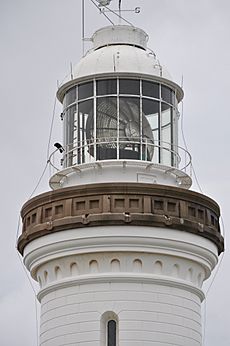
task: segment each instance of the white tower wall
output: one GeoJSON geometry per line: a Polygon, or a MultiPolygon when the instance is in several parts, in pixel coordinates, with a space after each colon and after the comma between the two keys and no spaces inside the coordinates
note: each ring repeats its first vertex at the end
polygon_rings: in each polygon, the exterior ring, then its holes
{"type": "Polygon", "coordinates": [[[133,226],[92,227],[88,231],[76,229],[49,235],[33,241],[25,248],[24,257],[26,266],[40,283],[41,287],[38,297],[41,302],[41,318],[40,345],[47,346],[69,345],[106,346],[105,339],[106,328],[105,321],[113,316],[117,319],[119,346],[143,345],[174,345],[193,346],[202,344],[201,321],[201,302],[204,297],[201,287],[204,279],[206,279],[217,262],[217,247],[206,239],[176,230],[169,230],[146,227],[142,228],[133,226]]]}

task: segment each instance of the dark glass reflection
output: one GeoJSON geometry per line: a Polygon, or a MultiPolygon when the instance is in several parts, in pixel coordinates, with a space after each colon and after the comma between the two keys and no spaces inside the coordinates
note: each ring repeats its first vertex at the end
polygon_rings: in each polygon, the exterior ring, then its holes
{"type": "Polygon", "coordinates": [[[76,112],[76,105],[74,105],[66,110],[65,117],[64,116],[65,126],[65,143],[67,147],[67,150],[66,150],[68,153],[66,158],[67,166],[71,166],[73,163],[73,153],[72,148],[73,150],[74,136],[74,119],[76,112]]]}
{"type": "Polygon", "coordinates": [[[66,127],[65,127],[67,131],[66,132],[67,145],[71,145],[73,143],[73,139],[74,133],[73,135],[74,127],[74,115],[76,111],[76,105],[72,105],[74,106],[68,108],[66,112],[65,120],[66,122],[66,127]]]}
{"type": "Polygon", "coordinates": [[[78,100],[83,99],[93,96],[93,82],[88,82],[83,84],[82,84],[78,86],[78,100]]]}
{"type": "Polygon", "coordinates": [[[119,93],[121,94],[138,95],[140,94],[140,82],[139,80],[125,79],[120,79],[119,89],[119,93]]]}
{"type": "Polygon", "coordinates": [[[143,96],[147,96],[159,99],[159,85],[160,84],[147,81],[143,81],[142,84],[142,94],[143,96]]]}
{"type": "Polygon", "coordinates": [[[110,320],[109,322],[108,320],[107,333],[107,346],[116,346],[116,321],[112,320],[110,320]]]}
{"type": "Polygon", "coordinates": [[[145,115],[149,115],[158,114],[159,112],[159,101],[152,100],[148,99],[144,99],[143,97],[142,102],[142,108],[143,112],[145,115]]]}
{"type": "Polygon", "coordinates": [[[174,94],[172,90],[168,87],[162,85],[161,90],[161,96],[162,100],[168,103],[173,104],[173,98],[174,94]]]}
{"type": "Polygon", "coordinates": [[[74,87],[70,89],[66,94],[66,96],[65,101],[67,107],[69,105],[76,101],[76,87],[74,87]]]}
{"type": "Polygon", "coordinates": [[[117,81],[116,79],[113,79],[109,80],[98,80],[96,85],[97,95],[106,95],[117,94],[117,81]]]}

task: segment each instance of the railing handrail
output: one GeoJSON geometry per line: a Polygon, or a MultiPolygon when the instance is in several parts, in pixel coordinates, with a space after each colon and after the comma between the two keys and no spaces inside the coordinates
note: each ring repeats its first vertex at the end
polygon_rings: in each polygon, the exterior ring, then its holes
{"type": "MultiPolygon", "coordinates": [[[[86,147],[95,147],[98,145],[114,144],[116,145],[114,149],[119,149],[119,145],[129,144],[133,145],[137,145],[155,148],[161,149],[162,151],[166,151],[173,155],[176,165],[169,165],[169,167],[176,168],[182,161],[180,153],[177,151],[181,151],[186,155],[185,164],[180,170],[186,170],[191,164],[192,158],[190,153],[184,148],[179,145],[164,141],[160,140],[156,142],[148,138],[138,137],[133,137],[131,141],[124,137],[101,137],[91,140],[85,140],[85,143],[81,143],[80,145],[73,146],[73,143],[67,144],[64,148],[64,152],[62,160],[62,165],[68,158],[68,156],[80,151],[86,147]]],[[[55,154],[59,150],[55,149],[53,153],[51,153],[48,161],[55,170],[60,171],[54,164],[52,160],[55,154]]],[[[95,158],[95,162],[100,160],[96,159],[95,158]]],[[[164,163],[156,163],[161,165],[164,163]]],[[[121,160],[118,157],[117,160],[121,160]]],[[[147,161],[145,160],[139,160],[142,161],[147,161]]]]}

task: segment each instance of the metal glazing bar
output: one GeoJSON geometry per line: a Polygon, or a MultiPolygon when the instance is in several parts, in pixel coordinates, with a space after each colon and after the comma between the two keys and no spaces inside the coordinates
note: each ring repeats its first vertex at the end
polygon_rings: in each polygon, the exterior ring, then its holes
{"type": "Polygon", "coordinates": [[[94,78],[93,82],[94,98],[93,96],[94,107],[93,105],[94,110],[94,114],[93,117],[94,121],[93,126],[94,140],[93,138],[94,142],[94,157],[96,161],[97,159],[97,152],[96,148],[97,150],[96,139],[97,133],[96,129],[97,123],[96,124],[97,116],[97,106],[96,89],[96,81],[94,78]]]}
{"type": "Polygon", "coordinates": [[[117,159],[119,159],[119,151],[120,141],[119,143],[120,137],[120,110],[119,89],[119,78],[117,78],[117,159]]]}
{"type": "Polygon", "coordinates": [[[140,136],[141,140],[140,147],[140,160],[142,160],[142,154],[143,138],[143,124],[142,122],[143,114],[142,97],[142,81],[141,78],[139,82],[140,86],[140,92],[139,90],[140,97],[140,110],[139,114],[140,124],[140,136]]]}
{"type": "Polygon", "coordinates": [[[162,122],[162,109],[161,105],[162,101],[161,96],[161,84],[159,82],[159,97],[158,114],[158,138],[159,154],[159,159],[158,157],[159,164],[161,164],[162,158],[161,142],[162,134],[161,126],[162,122]]]}

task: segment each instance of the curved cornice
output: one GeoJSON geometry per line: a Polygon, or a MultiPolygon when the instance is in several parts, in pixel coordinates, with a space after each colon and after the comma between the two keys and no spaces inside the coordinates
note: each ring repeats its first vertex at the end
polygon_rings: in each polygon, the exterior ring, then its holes
{"type": "Polygon", "coordinates": [[[28,201],[23,207],[21,212],[23,224],[22,234],[18,241],[18,249],[22,255],[25,246],[33,240],[55,232],[79,228],[86,228],[94,226],[131,225],[157,227],[161,227],[169,229],[175,229],[195,234],[210,240],[217,246],[219,254],[224,250],[224,240],[220,233],[219,219],[220,213],[218,205],[211,199],[204,195],[194,192],[175,187],[140,183],[101,183],[96,184],[70,187],[44,193],[28,201]]]}
{"type": "Polygon", "coordinates": [[[135,282],[139,284],[140,282],[144,283],[161,285],[185,290],[198,296],[202,302],[204,300],[205,296],[202,290],[184,281],[175,279],[175,278],[171,279],[167,278],[162,278],[162,276],[153,275],[133,274],[129,273],[119,274],[115,273],[117,274],[85,275],[85,277],[77,278],[66,279],[62,281],[56,282],[53,284],[48,285],[38,293],[38,297],[39,301],[46,295],[56,290],[78,285],[94,283],[101,283],[114,282],[119,283],[123,282],[127,284],[129,282],[135,282]]]}

